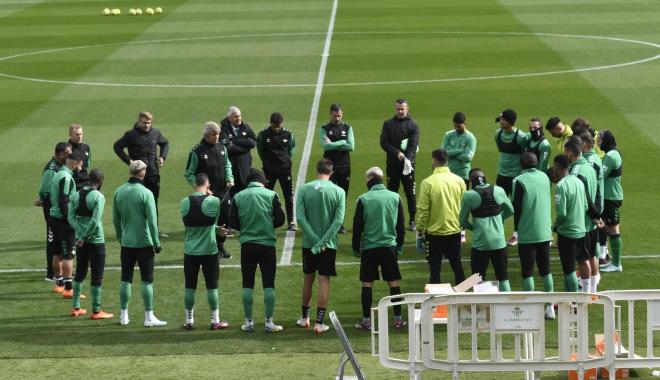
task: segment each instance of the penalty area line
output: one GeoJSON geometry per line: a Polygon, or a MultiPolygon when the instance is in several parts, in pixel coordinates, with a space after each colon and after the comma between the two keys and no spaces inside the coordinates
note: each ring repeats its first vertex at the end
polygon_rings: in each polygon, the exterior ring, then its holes
{"type": "MultiPolygon", "coordinates": [[[[306,174],[308,167],[311,150],[313,143],[314,133],[323,87],[326,69],[338,6],[338,0],[334,0],[323,51],[313,100],[302,155],[296,181],[294,196],[297,196],[299,188],[305,183],[306,174]]],[[[280,265],[285,266],[290,265],[295,239],[295,231],[287,231],[284,243],[283,251],[280,261],[280,265]]],[[[295,219],[295,206],[294,208],[294,221],[295,219]]]]}
{"type": "MultiPolygon", "coordinates": [[[[27,273],[44,272],[45,268],[18,268],[16,269],[0,269],[0,274],[19,273],[27,273]]],[[[656,259],[660,258],[660,254],[651,254],[647,255],[634,255],[622,257],[622,260],[635,260],[656,259]]],[[[159,265],[154,267],[157,269],[168,270],[175,269],[179,270],[183,269],[183,265],[159,265]]],[[[426,263],[428,261],[421,259],[417,259],[415,260],[400,260],[397,262],[401,265],[426,263]]],[[[356,266],[360,265],[360,261],[356,259],[355,261],[343,262],[336,262],[335,266],[356,266]]],[[[230,264],[224,265],[222,263],[219,267],[229,269],[240,269],[240,264],[230,264]]],[[[114,271],[120,271],[122,267],[116,266],[110,266],[105,268],[105,270],[114,271]]],[[[288,262],[290,263],[283,266],[301,266],[303,263],[295,262],[288,262]]],[[[509,257],[508,261],[519,261],[519,257],[509,257]]],[[[559,257],[555,255],[556,256],[551,256],[551,261],[559,261],[559,257]]],[[[461,261],[464,263],[469,263],[469,259],[466,258],[461,261]]]]}

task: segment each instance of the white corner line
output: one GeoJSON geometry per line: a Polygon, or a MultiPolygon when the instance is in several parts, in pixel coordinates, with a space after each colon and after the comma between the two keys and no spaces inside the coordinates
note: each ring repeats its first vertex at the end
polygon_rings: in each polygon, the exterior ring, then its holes
{"type": "MultiPolygon", "coordinates": [[[[294,192],[294,197],[297,196],[299,189],[305,182],[314,135],[320,102],[323,88],[326,69],[334,27],[338,5],[338,0],[334,0],[328,28],[327,32],[319,71],[307,129],[306,137],[296,181],[294,192]]],[[[288,230],[285,238],[283,250],[279,264],[285,266],[290,265],[291,261],[295,238],[295,232],[288,230]]],[[[294,203],[294,219],[295,217],[295,201],[294,203]]]]}

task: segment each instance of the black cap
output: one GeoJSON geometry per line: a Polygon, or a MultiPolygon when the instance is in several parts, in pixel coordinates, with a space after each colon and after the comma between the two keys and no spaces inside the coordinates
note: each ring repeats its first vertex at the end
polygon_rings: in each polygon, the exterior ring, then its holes
{"type": "Polygon", "coordinates": [[[265,185],[267,182],[263,172],[257,169],[250,169],[250,171],[247,177],[247,181],[248,183],[252,182],[256,182],[261,183],[265,185]]]}
{"type": "Polygon", "coordinates": [[[517,118],[517,115],[515,111],[511,109],[507,109],[503,111],[502,111],[500,115],[495,119],[495,122],[500,122],[501,118],[505,120],[510,124],[514,126],[517,118]]]}

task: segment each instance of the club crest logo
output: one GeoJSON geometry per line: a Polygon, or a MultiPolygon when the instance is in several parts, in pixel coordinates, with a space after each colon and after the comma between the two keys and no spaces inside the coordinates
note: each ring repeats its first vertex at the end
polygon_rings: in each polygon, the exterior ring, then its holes
{"type": "Polygon", "coordinates": [[[523,314],[523,310],[518,307],[516,307],[510,312],[517,318],[518,318],[523,314]]]}

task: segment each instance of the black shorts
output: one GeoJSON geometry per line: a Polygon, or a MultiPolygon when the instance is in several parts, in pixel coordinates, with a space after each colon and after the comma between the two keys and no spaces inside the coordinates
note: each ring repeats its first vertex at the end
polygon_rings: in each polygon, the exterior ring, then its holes
{"type": "Polygon", "coordinates": [[[380,247],[378,248],[364,250],[361,256],[360,277],[360,281],[365,282],[372,282],[380,279],[379,272],[379,266],[384,281],[393,281],[401,279],[398,262],[396,247],[380,247]]]}
{"type": "Polygon", "coordinates": [[[506,246],[505,248],[494,250],[479,250],[472,247],[471,254],[471,265],[472,273],[478,273],[482,276],[482,280],[486,281],[486,277],[489,261],[492,263],[495,273],[496,279],[499,281],[503,281],[508,280],[508,264],[506,246]]]}
{"type": "Polygon", "coordinates": [[[86,277],[89,267],[91,267],[92,276],[91,277],[91,285],[98,287],[102,285],[106,254],[104,243],[95,244],[93,243],[85,243],[83,246],[77,249],[76,266],[74,280],[77,282],[82,282],[86,277]]]}
{"type": "Polygon", "coordinates": [[[598,256],[597,246],[599,243],[598,228],[594,229],[594,230],[587,232],[584,239],[583,250],[582,256],[577,256],[583,259],[583,261],[587,260],[594,257],[598,256]]]}
{"type": "Polygon", "coordinates": [[[513,187],[513,183],[514,177],[510,177],[504,176],[498,174],[496,178],[496,185],[502,188],[505,192],[507,196],[510,196],[512,192],[513,187]]]}
{"type": "Polygon", "coordinates": [[[336,250],[327,248],[326,250],[314,255],[309,248],[302,248],[303,272],[306,274],[318,272],[319,275],[328,276],[336,276],[336,270],[335,266],[336,256],[336,250]]]}
{"type": "Polygon", "coordinates": [[[544,242],[523,244],[518,243],[518,251],[521,264],[521,273],[523,278],[533,277],[534,265],[536,261],[540,277],[544,277],[550,273],[550,266],[549,241],[544,242]]]}
{"type": "Polygon", "coordinates": [[[243,243],[241,247],[242,288],[254,288],[255,282],[255,276],[257,265],[260,268],[263,288],[275,288],[276,264],[276,251],[274,246],[269,246],[253,243],[243,243]]]}
{"type": "Polygon", "coordinates": [[[133,283],[133,280],[134,269],[136,262],[139,268],[142,282],[147,283],[153,283],[154,275],[155,254],[152,246],[140,248],[121,247],[120,259],[121,263],[121,282],[133,283]]]}
{"type": "Polygon", "coordinates": [[[54,237],[54,244],[63,247],[53,252],[54,255],[61,255],[63,259],[68,260],[74,259],[76,254],[75,235],[75,231],[66,220],[54,217],[50,217],[50,222],[54,237]]]}
{"type": "Polygon", "coordinates": [[[566,276],[574,272],[575,272],[576,260],[579,252],[583,251],[583,244],[584,237],[576,239],[565,237],[559,234],[558,235],[558,249],[563,272],[566,276]]]}
{"type": "Polygon", "coordinates": [[[619,209],[622,205],[623,200],[607,200],[607,198],[604,202],[604,207],[603,211],[602,216],[604,223],[608,226],[615,226],[620,224],[620,220],[619,209]]]}
{"type": "Polygon", "coordinates": [[[218,254],[206,255],[192,255],[184,254],[184,273],[185,289],[197,289],[198,278],[200,267],[201,267],[207,289],[217,289],[219,281],[219,259],[218,254]]]}

